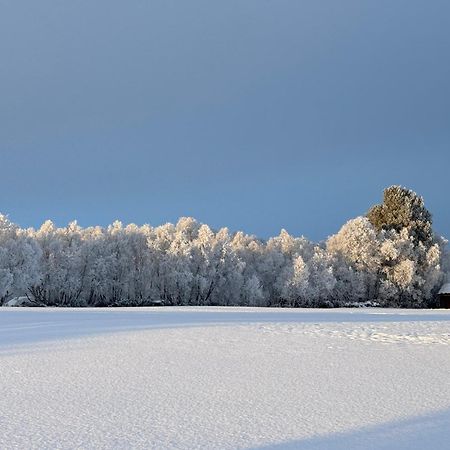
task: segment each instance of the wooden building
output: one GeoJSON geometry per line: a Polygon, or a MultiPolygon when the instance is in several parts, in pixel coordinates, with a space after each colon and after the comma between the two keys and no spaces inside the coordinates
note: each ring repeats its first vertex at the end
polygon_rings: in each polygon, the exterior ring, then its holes
{"type": "Polygon", "coordinates": [[[438,294],[439,296],[439,300],[440,308],[450,308],[450,283],[445,283],[441,288],[438,294]]]}

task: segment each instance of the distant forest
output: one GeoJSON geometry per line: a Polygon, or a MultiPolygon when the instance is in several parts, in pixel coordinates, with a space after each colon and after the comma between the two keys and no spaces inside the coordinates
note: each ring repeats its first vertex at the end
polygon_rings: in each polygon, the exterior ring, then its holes
{"type": "Polygon", "coordinates": [[[58,228],[49,220],[38,229],[23,229],[12,223],[6,216],[0,215],[0,305],[17,296],[27,296],[31,304],[45,306],[139,306],[156,304],[175,305],[225,305],[311,307],[329,307],[367,305],[420,308],[434,306],[437,292],[449,267],[446,240],[433,232],[431,215],[422,198],[412,191],[400,186],[391,186],[384,191],[383,203],[371,207],[366,215],[350,220],[335,234],[322,243],[314,243],[303,237],[293,237],[283,229],[278,236],[264,241],[242,232],[230,233],[226,227],[216,231],[192,218],[180,218],[176,225],[168,223],[159,227],[126,225],[116,222],[109,226],[81,228],[75,221],[63,228],[58,228]]]}

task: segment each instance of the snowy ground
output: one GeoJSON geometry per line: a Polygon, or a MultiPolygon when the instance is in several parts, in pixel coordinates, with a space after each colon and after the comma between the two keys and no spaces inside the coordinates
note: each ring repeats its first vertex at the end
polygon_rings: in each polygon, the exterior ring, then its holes
{"type": "Polygon", "coordinates": [[[170,448],[353,449],[399,449],[450,448],[450,311],[360,310],[290,310],[231,308],[53,309],[0,308],[0,448],[100,449],[105,448],[170,448]]]}

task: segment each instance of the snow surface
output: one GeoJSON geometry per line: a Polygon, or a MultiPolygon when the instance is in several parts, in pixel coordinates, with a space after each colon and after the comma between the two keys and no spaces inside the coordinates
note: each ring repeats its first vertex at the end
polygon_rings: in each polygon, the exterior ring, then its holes
{"type": "Polygon", "coordinates": [[[233,449],[237,448],[286,449],[398,449],[450,448],[450,310],[394,310],[374,309],[312,310],[195,307],[191,308],[90,309],[0,308],[0,449],[27,448],[89,449],[124,448],[233,449]]]}

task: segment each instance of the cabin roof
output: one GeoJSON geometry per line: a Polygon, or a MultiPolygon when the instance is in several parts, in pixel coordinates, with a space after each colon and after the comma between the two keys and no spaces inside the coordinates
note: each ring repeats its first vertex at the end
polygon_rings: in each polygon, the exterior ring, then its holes
{"type": "Polygon", "coordinates": [[[445,283],[441,288],[439,292],[439,294],[450,294],[450,283],[445,283]]]}

